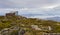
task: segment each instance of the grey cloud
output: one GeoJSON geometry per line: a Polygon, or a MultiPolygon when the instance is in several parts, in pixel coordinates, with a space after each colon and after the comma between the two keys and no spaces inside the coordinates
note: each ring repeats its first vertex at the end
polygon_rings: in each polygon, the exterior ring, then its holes
{"type": "Polygon", "coordinates": [[[0,0],[1,4],[4,5],[6,5],[2,7],[5,7],[6,6],[6,8],[25,8],[23,7],[28,8],[32,8],[45,6],[50,5],[60,4],[60,0],[0,0]]]}

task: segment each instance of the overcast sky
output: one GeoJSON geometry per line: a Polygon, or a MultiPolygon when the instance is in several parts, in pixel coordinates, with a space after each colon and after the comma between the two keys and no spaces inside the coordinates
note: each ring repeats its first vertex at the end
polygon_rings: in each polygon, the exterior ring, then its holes
{"type": "Polygon", "coordinates": [[[51,15],[52,14],[56,15],[60,15],[60,0],[0,0],[0,14],[3,14],[9,11],[16,10],[20,11],[19,12],[19,14],[42,14],[47,15],[47,14],[51,15]]]}

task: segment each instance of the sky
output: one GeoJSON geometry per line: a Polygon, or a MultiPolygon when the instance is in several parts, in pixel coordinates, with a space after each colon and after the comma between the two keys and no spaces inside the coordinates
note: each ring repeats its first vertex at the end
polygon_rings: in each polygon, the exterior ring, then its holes
{"type": "MultiPolygon", "coordinates": [[[[60,0],[0,0],[0,15],[2,15],[6,13],[6,12],[15,11],[17,11],[15,10],[19,11],[19,14],[41,14],[47,16],[51,15],[52,16],[57,16],[55,15],[59,16],[60,14],[60,0]]],[[[36,16],[35,15],[35,17],[36,17],[36,16]]]]}

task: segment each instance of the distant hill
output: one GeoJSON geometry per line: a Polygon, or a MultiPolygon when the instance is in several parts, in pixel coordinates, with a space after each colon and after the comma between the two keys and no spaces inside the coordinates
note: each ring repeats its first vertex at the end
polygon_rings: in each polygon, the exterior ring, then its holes
{"type": "Polygon", "coordinates": [[[41,14],[24,14],[22,15],[30,18],[37,18],[41,19],[45,20],[43,19],[47,20],[51,20],[60,22],[60,17],[56,16],[55,17],[51,16],[51,17],[47,15],[48,16],[41,14]],[[49,18],[44,18],[47,17],[49,18]]]}
{"type": "Polygon", "coordinates": [[[60,22],[60,17],[53,17],[49,18],[46,18],[46,20],[51,20],[60,22]]]}

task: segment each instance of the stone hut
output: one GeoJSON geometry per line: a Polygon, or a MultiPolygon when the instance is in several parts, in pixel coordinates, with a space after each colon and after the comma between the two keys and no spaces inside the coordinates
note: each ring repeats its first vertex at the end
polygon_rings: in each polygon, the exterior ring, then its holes
{"type": "Polygon", "coordinates": [[[14,16],[18,15],[18,11],[11,11],[10,13],[6,13],[6,16],[14,16]]]}

